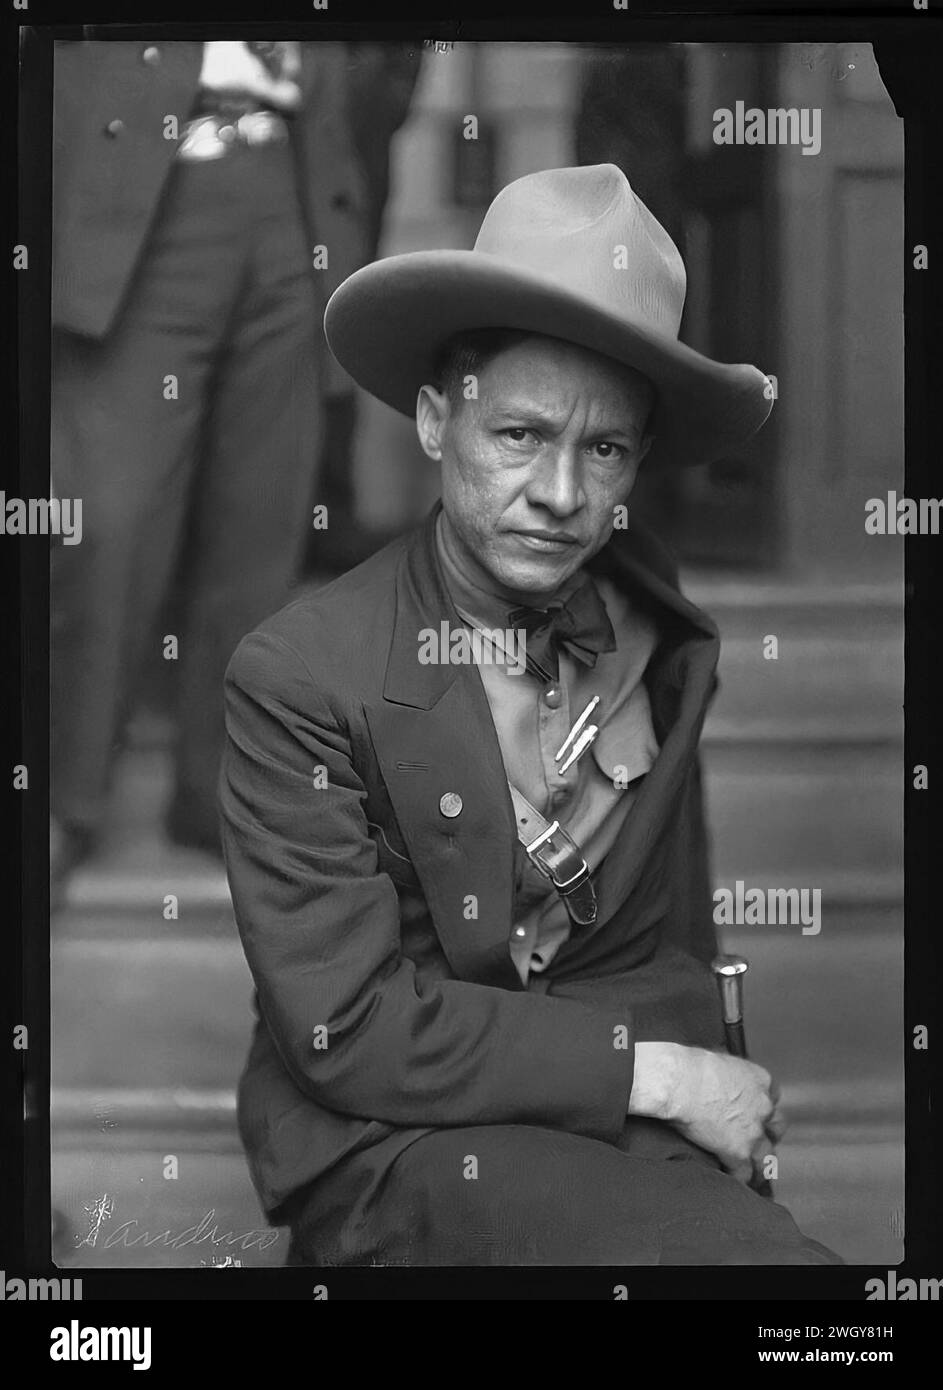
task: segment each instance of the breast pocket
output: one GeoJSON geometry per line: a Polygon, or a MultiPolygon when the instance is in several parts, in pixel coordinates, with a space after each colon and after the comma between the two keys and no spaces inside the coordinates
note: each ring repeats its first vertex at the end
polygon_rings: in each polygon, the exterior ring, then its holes
{"type": "Polygon", "coordinates": [[[639,684],[626,703],[600,728],[598,736],[591,746],[591,754],[602,774],[618,788],[626,788],[649,772],[660,752],[652,725],[649,701],[644,686],[639,684]]]}

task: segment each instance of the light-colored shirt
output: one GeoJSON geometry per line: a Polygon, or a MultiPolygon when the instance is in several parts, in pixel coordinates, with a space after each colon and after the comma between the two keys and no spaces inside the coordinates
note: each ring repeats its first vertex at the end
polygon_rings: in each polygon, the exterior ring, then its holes
{"type": "MultiPolygon", "coordinates": [[[[615,842],[644,777],[659,753],[643,674],[659,638],[653,621],[608,579],[593,577],[614,629],[616,650],[599,654],[592,669],[561,647],[559,657],[559,705],[555,708],[546,701],[547,685],[529,672],[516,671],[514,658],[477,661],[509,780],[545,818],[558,820],[578,845],[592,873],[615,842]],[[600,727],[596,740],[564,774],[555,756],[579,715],[596,694],[601,698],[589,721],[600,727]]],[[[570,920],[564,903],[547,879],[527,859],[516,893],[510,952],[523,983],[546,968],[570,933],[570,920]]],[[[442,543],[440,516],[435,537],[444,578],[456,610],[470,627],[494,633],[509,629],[508,611],[516,604],[495,590],[482,589],[461,575],[442,543]]],[[[580,571],[553,597],[566,599],[586,578],[580,571]]]]}
{"type": "Polygon", "coordinates": [[[261,105],[291,110],[299,104],[301,93],[297,79],[300,73],[300,45],[296,40],[278,43],[279,73],[273,77],[257,54],[250,49],[244,41],[208,41],[204,43],[199,85],[205,91],[240,95],[252,98],[261,105]]]}

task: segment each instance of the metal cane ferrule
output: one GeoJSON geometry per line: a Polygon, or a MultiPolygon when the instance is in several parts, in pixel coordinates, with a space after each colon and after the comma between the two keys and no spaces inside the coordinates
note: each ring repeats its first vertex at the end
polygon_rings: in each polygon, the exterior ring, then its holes
{"type": "Polygon", "coordinates": [[[731,955],[720,955],[713,960],[712,967],[720,991],[724,1023],[735,1024],[742,1021],[743,977],[748,968],[747,962],[739,957],[731,955]]]}

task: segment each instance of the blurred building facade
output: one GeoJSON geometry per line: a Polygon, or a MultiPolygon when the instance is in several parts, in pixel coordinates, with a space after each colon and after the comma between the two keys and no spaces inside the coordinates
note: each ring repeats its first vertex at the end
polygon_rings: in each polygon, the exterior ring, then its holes
{"type": "MultiPolygon", "coordinates": [[[[724,943],[751,959],[747,1006],[752,1053],[781,1078],[793,1125],[781,1152],[778,1190],[802,1228],[856,1262],[897,1261],[902,1233],[902,738],[902,540],[864,533],[866,499],[903,489],[903,132],[867,45],[665,45],[604,49],[578,45],[465,44],[426,54],[409,118],[396,137],[380,253],[471,245],[490,198],[510,180],[540,168],[607,160],[618,163],[682,248],[690,282],[682,336],[694,346],[724,360],[753,361],[777,380],[774,416],[744,454],[683,476],[641,479],[632,503],[681,553],[686,590],[722,627],[721,686],[703,742],[716,884],[820,888],[823,926],[818,936],[779,926],[730,928],[724,943]],[[713,111],[737,105],[820,109],[822,148],[715,146],[713,111]],[[477,140],[464,139],[467,116],[477,117],[477,140]]],[[[250,986],[221,879],[197,864],[169,863],[147,839],[149,804],[159,800],[159,750],[141,749],[130,765],[111,865],[78,881],[54,969],[56,1188],[73,1230],[85,1236],[88,1204],[108,1193],[118,1206],[110,1226],[132,1217],[152,1231],[185,1229],[212,1206],[224,1228],[242,1232],[260,1224],[234,1131],[232,1095],[249,1036],[250,986]],[[160,1154],[185,1154],[180,1183],[161,1180],[160,1154]],[[161,908],[168,892],[179,896],[179,919],[167,921],[161,908]],[[95,1039],[87,1038],[90,1001],[100,1003],[95,1039]]],[[[408,422],[364,396],[354,449],[358,512],[370,528],[404,527],[426,512],[438,482],[408,422]]],[[[62,1262],[197,1264],[211,1255],[163,1244],[144,1252],[102,1238],[74,1254],[63,1236],[62,1262]]],[[[283,1242],[235,1253],[247,1264],[280,1264],[283,1242]]]]}
{"type": "MultiPolygon", "coordinates": [[[[903,482],[903,132],[868,45],[632,45],[617,49],[568,44],[461,44],[449,51],[428,53],[408,121],[394,142],[392,188],[381,241],[382,255],[432,247],[470,247],[492,196],[509,181],[544,167],[608,161],[618,164],[679,245],[688,268],[688,295],[681,335],[693,346],[726,361],[752,361],[777,378],[778,399],[772,419],[745,454],[673,481],[666,495],[657,479],[645,479],[645,503],[654,521],[692,563],[870,581],[899,577],[902,552],[894,545],[875,547],[863,529],[863,499],[903,482]],[[714,145],[714,110],[744,106],[815,108],[822,112],[822,150],[810,158],[795,147],[714,145]],[[464,138],[468,114],[477,117],[477,138],[464,138]]],[[[371,427],[364,430],[357,459],[362,511],[374,523],[420,515],[437,482],[412,448],[412,432],[391,412],[371,405],[371,427]]]]}

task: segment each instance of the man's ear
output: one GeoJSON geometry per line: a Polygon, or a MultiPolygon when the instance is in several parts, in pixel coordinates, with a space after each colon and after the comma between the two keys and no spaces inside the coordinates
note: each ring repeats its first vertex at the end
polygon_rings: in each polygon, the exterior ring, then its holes
{"type": "Polygon", "coordinates": [[[421,387],[418,395],[416,409],[416,423],[418,436],[421,447],[428,457],[436,461],[441,461],[443,437],[450,416],[451,406],[447,395],[427,383],[421,387]]]}

